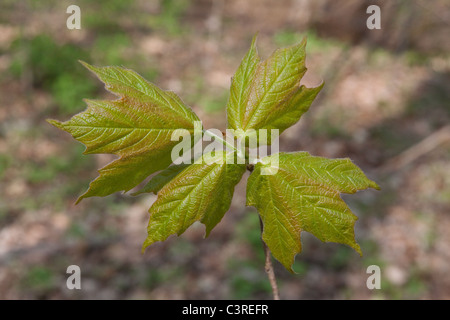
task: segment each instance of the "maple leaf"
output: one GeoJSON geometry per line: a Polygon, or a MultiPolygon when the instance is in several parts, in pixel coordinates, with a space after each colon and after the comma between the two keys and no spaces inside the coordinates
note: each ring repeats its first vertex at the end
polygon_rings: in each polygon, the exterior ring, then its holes
{"type": "Polygon", "coordinates": [[[234,153],[217,152],[213,155],[209,153],[202,156],[191,165],[186,167],[179,173],[158,192],[158,198],[149,210],[150,216],[148,227],[148,236],[144,244],[143,249],[157,241],[162,241],[172,234],[182,234],[194,221],[201,221],[206,227],[206,237],[208,235],[230,207],[235,185],[240,181],[246,169],[245,164],[234,164],[234,153]]]}
{"type": "Polygon", "coordinates": [[[267,245],[275,258],[291,271],[295,255],[301,251],[300,232],[305,231],[310,232],[321,240],[346,244],[362,254],[359,245],[355,242],[354,225],[357,218],[340,197],[340,193],[354,193],[358,190],[369,188],[380,189],[376,183],[368,179],[360,169],[348,159],[330,159],[312,156],[306,152],[280,153],[263,158],[261,162],[256,165],[248,180],[247,187],[247,205],[256,207],[263,222],[263,240],[267,245]],[[271,170],[276,169],[276,174],[261,174],[261,170],[271,170]],[[274,157],[278,157],[278,161],[272,161],[274,157]],[[277,167],[273,168],[273,163],[277,163],[277,167]]]}
{"type": "Polygon", "coordinates": [[[297,122],[309,108],[312,102],[323,87],[324,83],[314,88],[307,88],[299,83],[307,69],[305,65],[305,55],[306,38],[300,43],[289,47],[276,50],[267,60],[261,62],[256,47],[256,37],[254,37],[250,48],[237,70],[232,80],[229,99],[227,107],[228,128],[236,130],[236,136],[248,136],[252,130],[265,129],[269,130],[268,135],[270,141],[270,129],[278,129],[280,133],[297,122]]]}
{"type": "Polygon", "coordinates": [[[99,170],[100,176],[90,183],[89,189],[77,199],[77,203],[87,197],[108,195],[118,191],[128,191],[136,186],[153,173],[169,166],[172,162],[171,150],[179,141],[171,141],[171,135],[176,131],[185,129],[189,134],[193,134],[194,122],[199,120],[193,111],[183,103],[181,99],[174,93],[170,91],[164,91],[144,79],[134,71],[118,67],[107,67],[99,68],[83,63],[84,66],[97,75],[99,79],[105,83],[107,89],[119,96],[120,100],[104,101],[85,100],[88,106],[87,110],[73,117],[64,123],[56,120],[47,120],[53,125],[68,132],[77,140],[86,145],[85,154],[102,153],[112,153],[121,157],[99,170]]]}

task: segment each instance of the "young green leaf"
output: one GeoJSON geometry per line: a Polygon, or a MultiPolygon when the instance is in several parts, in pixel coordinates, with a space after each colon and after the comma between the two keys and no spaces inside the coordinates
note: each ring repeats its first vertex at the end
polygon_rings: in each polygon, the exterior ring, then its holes
{"type": "Polygon", "coordinates": [[[97,75],[105,84],[108,90],[120,96],[120,100],[106,101],[98,101],[86,100],[88,107],[86,111],[76,115],[66,122],[60,122],[56,120],[48,120],[51,124],[70,133],[75,139],[86,145],[85,154],[100,153],[112,153],[121,157],[99,170],[100,176],[91,183],[89,189],[79,198],[77,202],[87,197],[96,196],[105,196],[118,191],[128,191],[140,183],[149,175],[165,168],[172,163],[171,154],[172,149],[179,141],[171,141],[172,134],[178,130],[186,129],[189,134],[193,135],[194,127],[194,122],[199,120],[193,111],[188,107],[172,92],[162,90],[148,82],[134,71],[118,67],[107,67],[99,68],[83,63],[86,67],[97,75]]]}
{"type": "Polygon", "coordinates": [[[232,79],[230,90],[230,96],[227,105],[227,114],[228,128],[237,129],[242,128],[242,121],[245,110],[245,106],[248,104],[250,90],[252,86],[252,82],[254,79],[257,67],[259,63],[260,59],[257,52],[256,43],[256,36],[252,40],[251,46],[247,54],[246,54],[232,79]]]}
{"type": "Polygon", "coordinates": [[[247,205],[256,207],[263,222],[263,239],[271,251],[274,257],[278,260],[290,271],[296,254],[301,251],[300,232],[306,231],[311,233],[321,240],[340,243],[348,245],[361,254],[360,246],[355,242],[354,225],[357,218],[340,197],[340,193],[354,193],[359,190],[370,188],[380,189],[376,183],[368,179],[360,169],[348,159],[330,159],[312,156],[305,152],[281,153],[264,158],[256,165],[248,180],[247,189],[247,205]],[[267,172],[272,174],[262,174],[262,169],[267,172]],[[278,157],[278,164],[274,161],[274,157],[278,157]]]}
{"type": "Polygon", "coordinates": [[[230,206],[235,186],[240,180],[246,169],[246,165],[230,163],[228,156],[234,157],[233,153],[229,154],[225,152],[216,152],[215,155],[209,154],[204,155],[191,165],[187,167],[161,189],[158,193],[158,198],[149,210],[150,218],[147,230],[148,236],[144,244],[143,249],[158,241],[164,241],[169,235],[176,234],[180,235],[192,224],[196,221],[201,221],[206,227],[206,237],[222,218],[230,206]]]}
{"type": "Polygon", "coordinates": [[[277,50],[266,60],[261,63],[256,48],[256,40],[254,38],[250,49],[242,61],[232,81],[229,100],[227,106],[228,128],[237,130],[237,136],[249,134],[252,129],[279,129],[280,133],[297,122],[308,109],[314,99],[322,88],[323,84],[315,88],[307,88],[299,83],[306,71],[305,62],[305,55],[306,37],[300,44],[277,50]]]}

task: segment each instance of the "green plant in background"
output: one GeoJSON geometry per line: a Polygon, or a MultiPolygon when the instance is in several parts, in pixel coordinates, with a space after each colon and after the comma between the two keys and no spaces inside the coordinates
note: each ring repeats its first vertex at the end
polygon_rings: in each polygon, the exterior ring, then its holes
{"type": "MultiPolygon", "coordinates": [[[[309,30],[305,33],[308,39],[308,47],[310,52],[326,52],[326,51],[336,47],[343,47],[344,45],[343,43],[337,40],[320,38],[314,30],[309,30]]],[[[277,45],[281,46],[285,46],[296,41],[300,37],[302,37],[302,33],[290,30],[284,30],[277,32],[274,36],[274,40],[277,45]]]]}
{"type": "Polygon", "coordinates": [[[91,81],[86,79],[77,66],[77,59],[85,59],[89,57],[88,53],[76,45],[68,44],[58,45],[51,37],[44,35],[39,35],[30,39],[19,39],[14,42],[12,50],[17,52],[14,59],[11,64],[10,71],[13,75],[19,77],[26,73],[31,79],[31,84],[36,88],[41,88],[51,93],[55,101],[60,107],[63,113],[72,113],[79,110],[79,100],[86,96],[93,94],[98,87],[91,81]]]}
{"type": "Polygon", "coordinates": [[[149,26],[156,29],[162,29],[166,33],[171,36],[177,36],[183,34],[184,28],[180,23],[183,14],[189,6],[189,1],[183,0],[165,0],[160,2],[160,13],[151,17],[148,21],[149,26]]]}
{"type": "Polygon", "coordinates": [[[95,30],[101,34],[112,34],[122,31],[118,20],[126,18],[128,16],[134,16],[140,12],[133,11],[135,0],[119,0],[97,1],[93,2],[88,0],[82,0],[79,6],[87,9],[83,17],[83,25],[90,30],[95,30]]]}
{"type": "Polygon", "coordinates": [[[0,177],[1,179],[4,175],[8,167],[9,167],[12,160],[8,155],[0,154],[0,177]]]}
{"type": "Polygon", "coordinates": [[[55,281],[52,270],[51,270],[46,267],[41,266],[37,266],[30,269],[28,273],[23,280],[23,285],[28,288],[35,290],[40,290],[45,291],[45,290],[53,287],[55,281]]]}
{"type": "MultiPolygon", "coordinates": [[[[354,225],[357,218],[340,197],[340,193],[351,193],[368,188],[379,188],[376,183],[368,179],[360,169],[348,159],[330,159],[312,156],[306,152],[278,153],[251,161],[247,153],[242,155],[233,147],[225,151],[205,153],[192,164],[172,165],[171,151],[178,142],[171,140],[171,134],[183,131],[185,136],[193,136],[198,117],[175,93],[160,89],[131,70],[119,67],[96,67],[82,63],[105,84],[107,89],[119,96],[119,100],[86,100],[88,109],[65,122],[49,120],[51,124],[70,133],[74,138],[86,145],[86,154],[99,153],[112,153],[121,157],[99,170],[100,175],[90,184],[89,188],[77,201],[94,196],[106,196],[119,191],[128,191],[137,186],[150,175],[159,171],[141,190],[135,193],[152,192],[159,196],[149,210],[148,236],[143,245],[143,249],[158,241],[163,241],[173,234],[180,235],[197,220],[206,225],[206,237],[220,221],[230,206],[235,187],[247,169],[251,172],[247,184],[247,205],[256,207],[260,215],[262,237],[266,255],[266,266],[276,299],[278,294],[270,259],[270,253],[291,272],[295,255],[301,251],[300,232],[310,232],[323,241],[346,244],[361,254],[361,249],[355,240],[354,225]],[[235,161],[237,157],[244,162],[235,161]]],[[[228,129],[234,129],[237,137],[244,140],[256,130],[284,130],[298,122],[324,85],[308,89],[299,83],[305,73],[306,39],[296,45],[276,50],[265,62],[261,60],[256,50],[256,37],[233,77],[227,108],[228,129]]],[[[219,136],[213,136],[216,141],[231,145],[219,136]]],[[[209,134],[202,128],[204,134],[209,134]]]]}

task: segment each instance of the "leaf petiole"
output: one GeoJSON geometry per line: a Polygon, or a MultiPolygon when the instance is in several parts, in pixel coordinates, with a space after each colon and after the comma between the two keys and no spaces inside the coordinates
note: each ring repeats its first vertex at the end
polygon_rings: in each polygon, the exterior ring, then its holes
{"type": "Polygon", "coordinates": [[[238,158],[248,160],[248,154],[241,152],[243,151],[239,149],[241,148],[236,148],[235,146],[231,144],[225,139],[224,139],[213,132],[209,130],[202,129],[203,134],[207,135],[222,143],[223,145],[229,149],[234,150],[232,151],[236,152],[238,158]]]}

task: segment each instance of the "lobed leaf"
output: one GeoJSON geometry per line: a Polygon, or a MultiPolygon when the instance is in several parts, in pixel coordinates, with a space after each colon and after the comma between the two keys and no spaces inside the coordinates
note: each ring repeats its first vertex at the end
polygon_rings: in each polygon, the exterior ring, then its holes
{"type": "Polygon", "coordinates": [[[77,199],[77,203],[84,198],[94,196],[105,196],[118,191],[128,191],[137,185],[152,173],[164,169],[172,163],[171,150],[179,141],[171,141],[172,134],[177,130],[186,129],[189,134],[193,135],[194,122],[199,120],[193,111],[188,107],[172,92],[162,90],[148,82],[134,71],[118,67],[107,67],[99,68],[83,63],[87,68],[93,72],[104,82],[107,89],[119,96],[120,100],[104,101],[85,100],[88,106],[87,110],[76,115],[66,122],[60,122],[56,120],[47,120],[52,124],[61,129],[66,131],[86,146],[85,154],[100,153],[111,153],[121,157],[99,170],[100,176],[90,183],[89,189],[77,199]]]}
{"type": "Polygon", "coordinates": [[[247,189],[247,204],[256,207],[262,219],[264,228],[262,237],[276,259],[280,261],[291,272],[295,255],[301,251],[300,232],[305,231],[310,232],[322,241],[336,242],[348,245],[361,254],[361,249],[355,240],[354,227],[357,218],[340,197],[340,193],[354,193],[359,190],[370,188],[380,189],[376,183],[368,179],[360,169],[348,159],[330,159],[312,156],[306,152],[280,153],[265,158],[256,165],[248,180],[247,189]],[[262,169],[272,170],[274,174],[262,174],[262,169]],[[274,157],[278,157],[278,165],[274,165],[274,157]]]}
{"type": "Polygon", "coordinates": [[[227,114],[228,128],[237,129],[242,128],[242,124],[245,107],[248,103],[250,90],[253,82],[260,59],[257,52],[256,43],[256,35],[252,41],[251,46],[247,54],[246,54],[232,79],[230,90],[230,96],[227,105],[227,114]]]}
{"type": "Polygon", "coordinates": [[[306,71],[305,62],[305,55],[306,37],[300,44],[277,50],[266,60],[261,63],[256,48],[256,39],[254,38],[251,47],[241,63],[232,80],[230,95],[227,107],[228,128],[237,130],[238,135],[248,135],[251,129],[279,129],[280,133],[297,122],[300,118],[309,108],[312,102],[322,88],[323,84],[311,89],[299,84],[306,71]]]}
{"type": "Polygon", "coordinates": [[[202,222],[206,227],[206,237],[222,218],[230,206],[235,186],[240,180],[246,169],[245,164],[235,164],[228,161],[228,157],[233,156],[224,152],[217,152],[213,155],[209,154],[204,155],[182,171],[159,191],[157,199],[149,210],[150,216],[148,227],[148,236],[144,244],[143,249],[158,241],[163,241],[173,234],[181,235],[188,227],[196,221],[202,222]]]}

